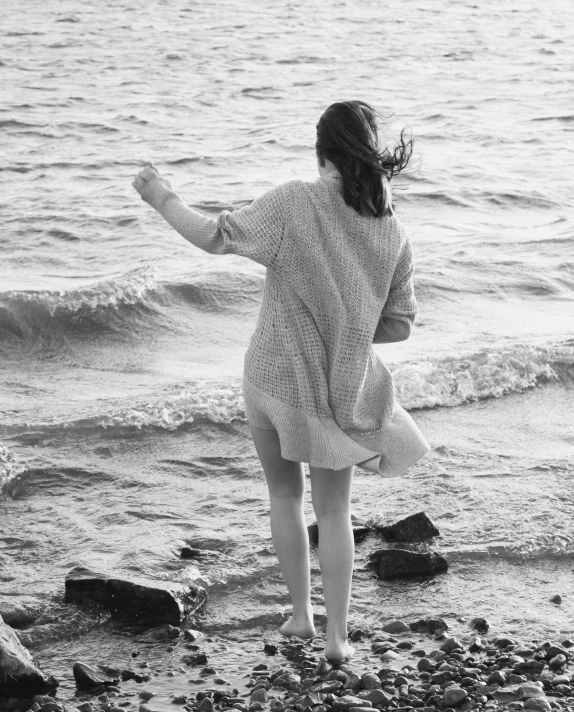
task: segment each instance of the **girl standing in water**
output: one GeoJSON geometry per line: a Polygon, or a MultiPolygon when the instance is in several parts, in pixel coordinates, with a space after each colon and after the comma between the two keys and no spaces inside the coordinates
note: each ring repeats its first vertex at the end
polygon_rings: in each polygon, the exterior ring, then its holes
{"type": "Polygon", "coordinates": [[[416,314],[411,246],[403,227],[394,214],[389,181],[409,163],[413,144],[403,136],[393,152],[380,146],[375,109],[361,100],[333,103],[320,118],[317,128],[316,152],[319,176],[313,183],[294,179],[275,187],[249,205],[212,219],[186,206],[151,164],[139,172],[132,185],[184,238],[211,254],[234,254],[250,258],[267,268],[260,315],[245,356],[243,383],[246,416],[269,488],[271,528],[274,546],[292,600],[293,614],[280,629],[284,635],[310,639],[315,633],[310,592],[309,540],[303,512],[304,480],[303,462],[309,465],[312,500],[319,528],[319,557],[327,616],[326,659],[339,662],[354,652],[347,642],[347,617],[350,599],[354,546],[350,514],[351,483],[354,465],[386,477],[399,476],[428,451],[429,445],[409,414],[395,401],[392,376],[370,345],[408,339],[416,314]]]}

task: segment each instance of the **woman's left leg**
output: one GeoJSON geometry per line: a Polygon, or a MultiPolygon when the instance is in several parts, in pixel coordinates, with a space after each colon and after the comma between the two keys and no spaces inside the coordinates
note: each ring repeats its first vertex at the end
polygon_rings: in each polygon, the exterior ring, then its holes
{"type": "Polygon", "coordinates": [[[271,530],[275,550],[293,603],[293,615],[279,630],[285,635],[294,635],[301,638],[309,638],[315,635],[310,594],[310,575],[309,542],[303,509],[305,482],[302,463],[286,460],[281,455],[278,435],[275,430],[260,429],[250,425],[253,441],[263,468],[269,489],[271,530]]]}

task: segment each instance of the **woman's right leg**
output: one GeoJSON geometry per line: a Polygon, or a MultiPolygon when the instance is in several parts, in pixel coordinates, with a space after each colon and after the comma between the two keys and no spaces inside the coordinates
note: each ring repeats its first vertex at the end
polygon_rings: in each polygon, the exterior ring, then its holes
{"type": "Polygon", "coordinates": [[[352,654],[353,650],[347,641],[347,616],[349,607],[354,554],[354,541],[350,513],[350,505],[352,478],[354,466],[339,470],[310,467],[312,501],[317,519],[319,534],[319,557],[323,586],[323,591],[327,616],[327,637],[325,649],[325,656],[328,660],[339,661],[352,654]]]}

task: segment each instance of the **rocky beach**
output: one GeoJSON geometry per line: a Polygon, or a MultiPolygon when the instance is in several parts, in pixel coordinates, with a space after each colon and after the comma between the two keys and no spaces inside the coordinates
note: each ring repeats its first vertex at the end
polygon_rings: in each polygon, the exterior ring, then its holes
{"type": "MultiPolygon", "coordinates": [[[[123,638],[123,661],[103,658],[104,650],[88,632],[84,640],[87,659],[74,661],[71,670],[64,670],[62,683],[37,667],[18,637],[17,629],[25,630],[32,622],[24,613],[12,610],[0,624],[0,709],[39,712],[121,712],[127,710],[159,712],[169,705],[180,705],[188,712],[236,709],[242,712],[366,712],[373,709],[406,712],[525,710],[543,712],[574,709],[574,641],[519,640],[494,634],[486,618],[457,619],[452,627],[439,616],[408,622],[394,619],[375,629],[355,628],[348,633],[355,652],[348,660],[329,663],[322,655],[323,647],[321,634],[308,641],[282,638],[274,629],[245,630],[243,636],[210,635],[209,626],[202,630],[202,607],[208,594],[200,587],[168,584],[151,586],[136,580],[122,580],[77,567],[65,577],[66,603],[109,614],[98,633],[123,638]]],[[[370,535],[378,535],[389,546],[370,553],[367,565],[379,579],[428,580],[449,570],[446,558],[431,548],[441,533],[424,511],[387,525],[371,526],[361,523],[353,527],[356,544],[361,544],[370,535]]],[[[318,534],[316,523],[308,526],[311,547],[317,546],[318,534]]],[[[201,552],[184,546],[179,555],[188,559],[201,552]]],[[[556,594],[550,603],[561,606],[563,597],[556,594]]]]}

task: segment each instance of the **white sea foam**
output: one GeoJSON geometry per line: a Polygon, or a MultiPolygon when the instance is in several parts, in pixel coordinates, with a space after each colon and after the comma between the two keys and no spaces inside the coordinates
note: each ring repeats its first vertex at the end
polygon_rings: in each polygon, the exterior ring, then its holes
{"type": "Polygon", "coordinates": [[[143,302],[145,297],[146,293],[157,288],[153,269],[147,268],[137,269],[113,279],[99,282],[91,286],[87,286],[77,290],[55,291],[10,291],[0,294],[0,304],[10,307],[26,305],[32,307],[45,309],[52,317],[64,314],[73,314],[83,311],[95,311],[102,308],[111,307],[116,308],[123,305],[135,305],[143,302]]]}
{"type": "Polygon", "coordinates": [[[572,364],[574,357],[574,349],[570,346],[542,347],[522,346],[504,350],[482,350],[465,358],[453,358],[404,364],[393,370],[397,399],[407,410],[443,406],[453,406],[488,398],[498,398],[507,394],[521,391],[558,378],[559,366],[572,364]]]}
{"type": "Polygon", "coordinates": [[[22,470],[14,455],[6,446],[0,444],[0,496],[2,496],[7,490],[10,484],[22,470]]]}

